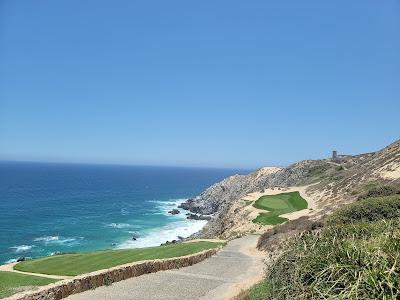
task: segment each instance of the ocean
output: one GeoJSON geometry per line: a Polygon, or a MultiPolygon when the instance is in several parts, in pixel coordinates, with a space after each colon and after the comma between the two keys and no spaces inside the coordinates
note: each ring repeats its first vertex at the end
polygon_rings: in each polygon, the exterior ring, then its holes
{"type": "Polygon", "coordinates": [[[40,257],[62,253],[105,249],[156,246],[166,241],[188,236],[200,230],[206,221],[188,220],[183,210],[178,215],[172,215],[167,212],[187,199],[195,196],[214,183],[230,175],[249,173],[245,170],[193,168],[70,164],[14,162],[0,162],[0,263],[13,262],[19,257],[40,257]]]}

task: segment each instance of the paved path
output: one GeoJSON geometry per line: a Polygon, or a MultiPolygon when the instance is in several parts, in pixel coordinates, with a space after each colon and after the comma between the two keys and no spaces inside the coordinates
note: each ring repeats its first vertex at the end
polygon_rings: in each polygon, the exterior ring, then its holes
{"type": "Polygon", "coordinates": [[[24,272],[16,270],[13,267],[19,262],[16,262],[7,264],[3,265],[0,265],[0,271],[2,271],[13,272],[27,275],[31,275],[40,277],[44,277],[54,279],[61,279],[59,280],[73,278],[73,276],[65,276],[53,275],[49,275],[45,274],[37,273],[24,272]]]}
{"type": "Polygon", "coordinates": [[[180,269],[164,271],[156,273],[144,275],[115,283],[110,286],[105,286],[89,291],[71,296],[66,299],[70,300],[125,299],[145,300],[158,299],[229,299],[237,294],[240,290],[248,287],[261,280],[263,273],[263,255],[255,249],[258,238],[258,236],[250,235],[229,242],[227,246],[217,254],[210,258],[204,261],[192,266],[180,269]]]}

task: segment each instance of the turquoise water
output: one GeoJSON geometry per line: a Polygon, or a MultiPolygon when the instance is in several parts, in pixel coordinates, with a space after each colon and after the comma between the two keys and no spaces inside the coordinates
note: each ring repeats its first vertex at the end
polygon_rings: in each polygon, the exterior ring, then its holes
{"type": "Polygon", "coordinates": [[[153,246],[180,236],[185,237],[201,229],[205,221],[187,220],[184,211],[178,215],[172,216],[167,212],[189,197],[195,196],[213,183],[233,174],[247,172],[242,170],[186,168],[123,166],[65,164],[0,162],[0,263],[12,261],[19,257],[32,257],[47,256],[59,252],[87,251],[100,249],[153,246]],[[137,240],[132,240],[133,235],[137,240]]]}

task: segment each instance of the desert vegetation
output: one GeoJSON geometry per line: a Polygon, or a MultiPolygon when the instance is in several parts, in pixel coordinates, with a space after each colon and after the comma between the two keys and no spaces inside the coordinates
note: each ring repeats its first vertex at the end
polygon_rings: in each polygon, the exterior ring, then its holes
{"type": "Polygon", "coordinates": [[[258,241],[257,248],[263,251],[268,251],[270,254],[275,249],[279,249],[281,242],[288,238],[297,234],[305,232],[309,232],[321,229],[325,224],[323,219],[316,220],[312,220],[309,216],[303,216],[299,218],[276,226],[275,226],[267,231],[261,235],[258,241]]]}
{"type": "Polygon", "coordinates": [[[398,194],[400,194],[400,183],[395,184],[395,183],[386,184],[378,181],[373,181],[375,182],[369,182],[363,186],[362,191],[359,193],[358,200],[361,200],[366,198],[375,197],[380,197],[393,195],[398,194]]]}
{"type": "MultiPolygon", "coordinates": [[[[245,299],[398,299],[400,295],[400,264],[400,195],[395,194],[390,196],[367,198],[348,205],[340,209],[327,218],[325,225],[316,226],[314,222],[304,219],[302,223],[305,230],[287,239],[279,245],[280,250],[276,258],[268,264],[265,281],[249,290],[245,299]]],[[[290,226],[286,224],[275,233],[263,236],[264,243],[259,243],[259,247],[265,247],[267,242],[272,240],[274,236],[284,233],[290,232],[290,226]]]]}

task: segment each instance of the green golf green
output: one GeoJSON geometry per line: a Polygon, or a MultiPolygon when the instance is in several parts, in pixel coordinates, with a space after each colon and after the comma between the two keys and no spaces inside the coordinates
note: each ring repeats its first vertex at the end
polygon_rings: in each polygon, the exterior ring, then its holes
{"type": "Polygon", "coordinates": [[[260,213],[253,221],[254,223],[258,223],[266,225],[274,225],[283,223],[287,221],[287,219],[279,216],[280,215],[304,209],[308,207],[307,201],[300,196],[299,192],[290,192],[274,195],[268,195],[260,197],[253,205],[255,207],[259,209],[263,209],[269,211],[264,213],[260,213]]]}
{"type": "Polygon", "coordinates": [[[14,269],[25,272],[37,273],[53,275],[62,275],[73,276],[91,272],[133,262],[146,260],[178,257],[188,255],[208,249],[215,248],[223,246],[223,243],[203,241],[198,242],[184,243],[165,245],[157,247],[100,251],[72,254],[66,254],[25,261],[21,262],[14,266],[14,269]]]}
{"type": "Polygon", "coordinates": [[[23,291],[27,289],[30,289],[35,286],[39,286],[46,285],[50,283],[56,282],[58,280],[35,276],[22,274],[11,272],[0,271],[0,298],[4,298],[16,293],[23,291]]]}

